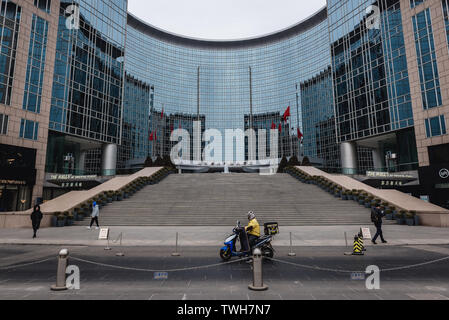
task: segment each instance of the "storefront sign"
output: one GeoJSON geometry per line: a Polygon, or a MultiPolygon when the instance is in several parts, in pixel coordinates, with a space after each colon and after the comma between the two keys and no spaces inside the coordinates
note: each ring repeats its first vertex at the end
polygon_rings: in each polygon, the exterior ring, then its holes
{"type": "Polygon", "coordinates": [[[367,177],[379,178],[392,179],[414,179],[417,178],[411,175],[394,173],[385,172],[381,172],[367,171],[366,176],[367,174],[367,177]]]}
{"type": "Polygon", "coordinates": [[[99,177],[95,175],[83,175],[77,176],[69,174],[53,174],[55,175],[50,175],[49,180],[62,181],[68,181],[66,180],[73,181],[88,181],[95,180],[99,177]]]}
{"type": "Polygon", "coordinates": [[[0,185],[26,185],[27,183],[26,181],[12,180],[0,180],[0,185]]]}

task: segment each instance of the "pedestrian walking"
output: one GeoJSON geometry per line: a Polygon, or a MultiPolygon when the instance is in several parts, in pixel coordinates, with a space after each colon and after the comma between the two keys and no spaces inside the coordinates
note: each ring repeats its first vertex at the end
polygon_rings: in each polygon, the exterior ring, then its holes
{"type": "Polygon", "coordinates": [[[385,215],[385,211],[379,206],[372,208],[371,217],[371,219],[374,224],[376,228],[376,233],[372,241],[373,244],[377,244],[376,241],[380,236],[382,243],[387,243],[383,236],[382,225],[382,219],[385,215]]]}
{"type": "Polygon", "coordinates": [[[97,227],[96,228],[97,231],[99,228],[99,224],[98,220],[99,216],[99,205],[95,202],[93,202],[92,209],[91,219],[90,226],[86,228],[89,229],[91,229],[94,222],[96,222],[97,227]]]}
{"type": "Polygon", "coordinates": [[[40,226],[43,216],[39,205],[35,205],[32,212],[30,217],[31,217],[33,232],[33,239],[37,237],[37,232],[40,228],[40,226]]]}

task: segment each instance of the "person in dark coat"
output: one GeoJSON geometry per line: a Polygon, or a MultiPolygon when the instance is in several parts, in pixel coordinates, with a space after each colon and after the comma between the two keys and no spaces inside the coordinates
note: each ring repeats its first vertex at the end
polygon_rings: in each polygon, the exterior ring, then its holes
{"type": "Polygon", "coordinates": [[[43,216],[39,205],[35,205],[33,211],[31,215],[32,225],[32,227],[34,232],[33,237],[34,238],[38,237],[37,236],[37,232],[40,228],[40,226],[43,216]]]}
{"type": "Polygon", "coordinates": [[[375,235],[372,241],[373,244],[377,244],[376,241],[379,236],[384,244],[388,242],[383,238],[382,223],[382,219],[385,215],[385,212],[380,208],[382,207],[378,206],[372,209],[372,220],[377,230],[375,235]]]}

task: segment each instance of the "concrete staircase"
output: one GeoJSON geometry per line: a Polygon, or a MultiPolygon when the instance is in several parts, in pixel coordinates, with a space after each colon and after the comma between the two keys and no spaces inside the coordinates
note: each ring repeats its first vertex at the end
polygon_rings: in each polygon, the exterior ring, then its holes
{"type": "MultiPolygon", "coordinates": [[[[286,174],[280,174],[272,176],[263,176],[256,174],[186,174],[184,175],[172,175],[157,185],[147,187],[138,192],[132,198],[119,202],[115,202],[101,209],[100,214],[100,223],[104,226],[234,226],[237,220],[247,223],[246,214],[251,210],[255,212],[260,223],[275,221],[282,226],[358,225],[365,226],[372,224],[370,220],[370,210],[362,207],[353,201],[345,201],[335,198],[314,185],[309,185],[299,182],[286,174]]],[[[77,225],[88,225],[88,218],[81,222],[77,225]]]]}

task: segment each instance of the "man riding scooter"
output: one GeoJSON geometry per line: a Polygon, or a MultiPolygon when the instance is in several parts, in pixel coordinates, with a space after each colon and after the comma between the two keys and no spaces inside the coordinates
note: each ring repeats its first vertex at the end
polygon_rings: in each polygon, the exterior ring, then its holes
{"type": "Polygon", "coordinates": [[[249,221],[248,226],[239,230],[239,235],[242,248],[241,247],[241,252],[250,252],[251,247],[255,244],[260,237],[260,226],[258,222],[254,213],[254,212],[250,211],[247,216],[249,221]]]}

